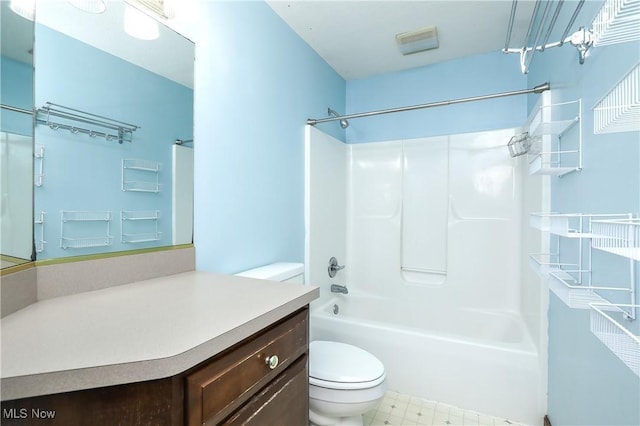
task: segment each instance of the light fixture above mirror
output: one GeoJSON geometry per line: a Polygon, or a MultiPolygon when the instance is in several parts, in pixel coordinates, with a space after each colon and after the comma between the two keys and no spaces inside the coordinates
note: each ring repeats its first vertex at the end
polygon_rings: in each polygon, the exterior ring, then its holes
{"type": "Polygon", "coordinates": [[[156,40],[159,36],[159,31],[158,22],[154,19],[135,7],[127,3],[124,14],[124,31],[131,36],[143,40],[156,40]]]}
{"type": "Polygon", "coordinates": [[[17,14],[22,17],[30,21],[34,21],[35,13],[35,0],[10,0],[10,9],[17,14]]]}
{"type": "Polygon", "coordinates": [[[104,0],[68,0],[68,3],[81,10],[88,13],[92,13],[96,14],[103,13],[106,9],[106,5],[104,0]]]}

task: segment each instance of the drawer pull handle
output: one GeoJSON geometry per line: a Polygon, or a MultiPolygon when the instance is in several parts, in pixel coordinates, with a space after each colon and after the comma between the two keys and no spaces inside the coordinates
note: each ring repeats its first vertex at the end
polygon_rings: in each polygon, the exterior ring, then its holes
{"type": "Polygon", "coordinates": [[[269,368],[273,370],[274,369],[276,368],[279,362],[278,356],[277,355],[273,355],[265,358],[265,364],[269,366],[269,368]]]}

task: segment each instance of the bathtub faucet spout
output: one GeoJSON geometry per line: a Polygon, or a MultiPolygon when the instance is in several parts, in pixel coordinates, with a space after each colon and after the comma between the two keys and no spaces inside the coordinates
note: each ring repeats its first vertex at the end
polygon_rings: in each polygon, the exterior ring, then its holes
{"type": "Polygon", "coordinates": [[[348,290],[346,286],[343,285],[333,284],[331,286],[331,292],[334,293],[348,294],[348,290]]]}

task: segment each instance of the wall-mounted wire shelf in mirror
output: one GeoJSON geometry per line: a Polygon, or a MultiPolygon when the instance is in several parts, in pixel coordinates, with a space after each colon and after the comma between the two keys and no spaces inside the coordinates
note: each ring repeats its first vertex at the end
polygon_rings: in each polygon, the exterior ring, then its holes
{"type": "Polygon", "coordinates": [[[158,228],[158,221],[160,217],[160,210],[146,211],[123,211],[121,213],[121,243],[142,243],[160,240],[162,234],[158,228]]]}
{"type": "Polygon", "coordinates": [[[33,166],[34,170],[34,185],[38,187],[42,186],[43,182],[44,174],[44,161],[45,149],[44,145],[36,144],[34,148],[34,162],[33,166]]]}
{"type": "MultiPolygon", "coordinates": [[[[640,63],[638,63],[601,99],[599,100],[593,108],[594,116],[594,134],[614,133],[632,131],[640,131],[640,63]]],[[[635,23],[640,29],[640,20],[635,23]]]]}
{"type": "Polygon", "coordinates": [[[60,247],[64,249],[76,249],[109,246],[113,237],[110,234],[110,223],[112,215],[110,211],[63,211],[61,213],[61,230],[60,247]]]}
{"type": "Polygon", "coordinates": [[[156,193],[160,192],[161,186],[159,183],[159,175],[162,164],[156,161],[140,159],[122,159],[122,191],[143,192],[149,192],[156,193]]]}
{"type": "Polygon", "coordinates": [[[47,126],[53,130],[57,130],[62,129],[67,130],[74,134],[83,134],[93,137],[104,137],[107,141],[116,140],[121,144],[125,141],[131,142],[133,137],[133,132],[140,128],[139,126],[72,108],[46,101],[45,105],[37,109],[36,122],[47,126]]]}
{"type": "Polygon", "coordinates": [[[44,232],[46,212],[42,210],[39,215],[35,217],[34,222],[34,238],[35,252],[39,253],[43,252],[45,247],[46,242],[44,238],[45,230],[44,232]]]}

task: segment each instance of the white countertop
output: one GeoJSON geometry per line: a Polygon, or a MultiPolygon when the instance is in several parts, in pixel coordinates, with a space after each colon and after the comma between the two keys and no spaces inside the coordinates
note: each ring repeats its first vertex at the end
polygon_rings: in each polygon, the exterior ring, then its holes
{"type": "Polygon", "coordinates": [[[1,397],[5,400],[169,377],[182,372],[216,354],[311,302],[320,295],[317,287],[288,283],[282,283],[196,271],[40,301],[1,319],[1,397]]]}

